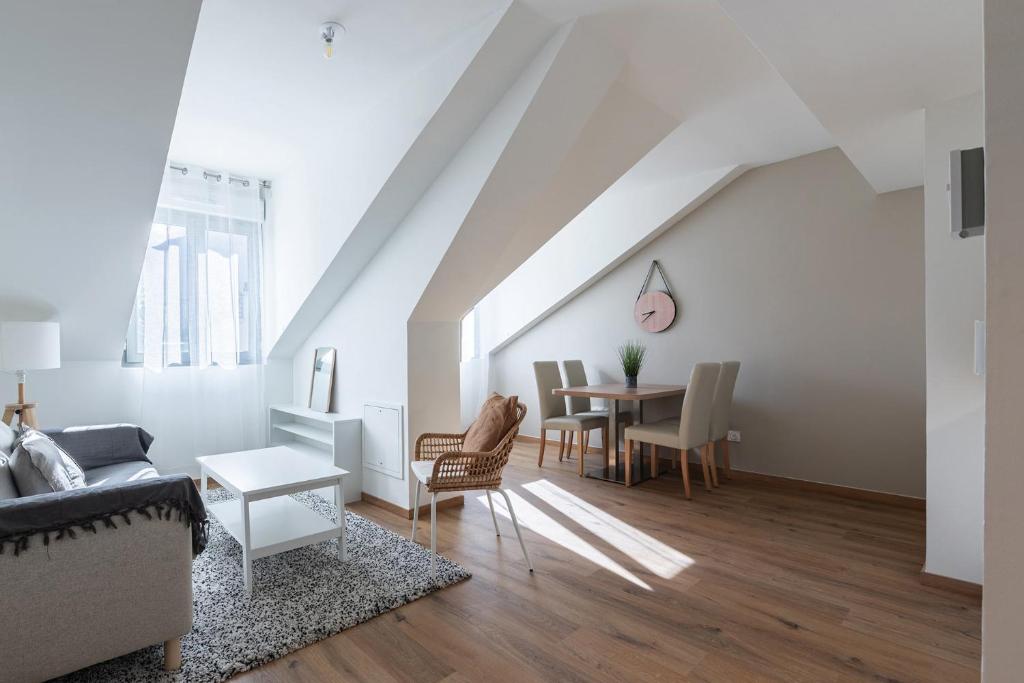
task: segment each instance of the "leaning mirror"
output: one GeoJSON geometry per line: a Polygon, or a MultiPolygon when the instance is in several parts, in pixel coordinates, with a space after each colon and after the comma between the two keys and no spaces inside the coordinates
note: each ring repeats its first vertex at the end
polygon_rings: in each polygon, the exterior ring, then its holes
{"type": "Polygon", "coordinates": [[[329,347],[316,348],[315,353],[308,407],[312,410],[325,413],[329,412],[333,387],[336,356],[336,349],[329,347]]]}

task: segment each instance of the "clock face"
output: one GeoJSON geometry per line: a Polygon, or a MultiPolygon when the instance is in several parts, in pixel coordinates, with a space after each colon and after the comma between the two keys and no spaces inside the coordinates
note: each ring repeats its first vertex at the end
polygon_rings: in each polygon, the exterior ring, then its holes
{"type": "Polygon", "coordinates": [[[676,306],[671,296],[665,292],[659,291],[649,291],[640,296],[634,307],[634,316],[638,325],[646,331],[654,333],[660,332],[668,328],[674,320],[676,313],[676,306]]]}

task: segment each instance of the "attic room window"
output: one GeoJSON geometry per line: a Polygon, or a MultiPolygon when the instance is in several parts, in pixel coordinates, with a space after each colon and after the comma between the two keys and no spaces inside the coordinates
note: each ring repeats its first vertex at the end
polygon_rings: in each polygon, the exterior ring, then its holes
{"type": "Polygon", "coordinates": [[[477,314],[477,310],[474,306],[461,320],[461,362],[467,362],[475,359],[480,356],[479,342],[479,323],[477,314]]]}
{"type": "Polygon", "coordinates": [[[125,345],[124,363],[156,369],[178,366],[211,366],[230,367],[261,362],[261,317],[262,231],[267,183],[250,178],[175,164],[166,169],[152,226],[125,345]]]}

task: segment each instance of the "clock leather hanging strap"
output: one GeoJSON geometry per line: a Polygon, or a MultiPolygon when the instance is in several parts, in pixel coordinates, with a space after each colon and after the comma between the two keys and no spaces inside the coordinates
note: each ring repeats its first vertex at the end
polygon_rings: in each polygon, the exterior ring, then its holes
{"type": "Polygon", "coordinates": [[[646,277],[639,291],[634,307],[634,318],[638,325],[646,331],[655,333],[663,331],[671,325],[676,315],[676,305],[671,293],[667,279],[660,265],[657,260],[653,260],[646,277]],[[664,284],[665,291],[647,291],[649,284],[656,268],[664,284]]]}

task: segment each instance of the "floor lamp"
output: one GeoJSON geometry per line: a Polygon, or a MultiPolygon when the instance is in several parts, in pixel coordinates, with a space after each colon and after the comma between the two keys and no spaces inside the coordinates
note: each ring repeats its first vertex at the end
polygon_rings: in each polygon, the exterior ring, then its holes
{"type": "Polygon", "coordinates": [[[59,322],[0,322],[0,370],[16,373],[18,384],[18,402],[4,405],[3,422],[11,424],[17,414],[21,425],[25,427],[38,428],[35,410],[38,404],[27,402],[25,392],[26,370],[51,369],[60,367],[60,337],[59,322]]]}

